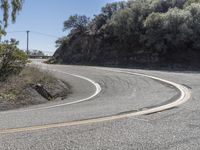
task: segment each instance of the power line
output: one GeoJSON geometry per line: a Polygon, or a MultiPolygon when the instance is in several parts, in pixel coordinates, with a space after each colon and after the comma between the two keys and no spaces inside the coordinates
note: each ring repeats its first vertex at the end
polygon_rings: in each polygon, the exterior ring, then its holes
{"type": "Polygon", "coordinates": [[[9,32],[5,32],[8,33],[22,33],[27,31],[7,31],[9,32]]]}
{"type": "MultiPolygon", "coordinates": [[[[8,31],[7,34],[8,34],[12,33],[10,34],[15,33],[26,33],[27,37],[27,46],[26,50],[28,54],[29,48],[29,34],[31,33],[44,36],[55,38],[60,38],[58,36],[50,34],[40,32],[32,30],[25,30],[27,31],[23,30],[25,31],[21,30],[22,31],[8,31]]],[[[45,52],[52,53],[54,52],[47,51],[45,52]]]]}
{"type": "Polygon", "coordinates": [[[31,32],[37,34],[50,37],[59,38],[58,36],[50,34],[40,32],[31,30],[31,32]]]}
{"type": "MultiPolygon", "coordinates": [[[[36,34],[49,37],[58,38],[60,38],[58,36],[50,34],[40,32],[32,30],[30,30],[30,33],[36,34]]],[[[24,33],[22,32],[26,33],[28,31],[9,31],[6,33],[24,33]]]]}

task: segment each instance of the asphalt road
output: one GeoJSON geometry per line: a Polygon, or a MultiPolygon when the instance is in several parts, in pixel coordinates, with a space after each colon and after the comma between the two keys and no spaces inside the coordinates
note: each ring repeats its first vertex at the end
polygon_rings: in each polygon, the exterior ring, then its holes
{"type": "Polygon", "coordinates": [[[155,71],[128,69],[122,69],[114,68],[123,72],[110,71],[105,68],[78,66],[52,65],[44,65],[39,62],[33,62],[39,67],[48,70],[57,77],[69,83],[72,87],[73,93],[69,95],[67,99],[62,101],[57,101],[46,104],[10,111],[0,112],[0,149],[5,150],[58,150],[69,150],[73,149],[88,150],[111,150],[117,150],[152,149],[192,149],[190,150],[200,149],[200,73],[155,71]],[[124,117],[118,119],[102,121],[90,122],[91,119],[95,119],[120,115],[143,111],[171,103],[180,97],[180,91],[170,85],[142,76],[124,73],[125,72],[135,72],[154,76],[174,82],[185,86],[192,91],[191,97],[188,101],[171,109],[154,113],[143,115],[124,117]],[[85,100],[77,104],[75,101],[85,100]],[[83,120],[88,123],[80,123],[83,120]]]}

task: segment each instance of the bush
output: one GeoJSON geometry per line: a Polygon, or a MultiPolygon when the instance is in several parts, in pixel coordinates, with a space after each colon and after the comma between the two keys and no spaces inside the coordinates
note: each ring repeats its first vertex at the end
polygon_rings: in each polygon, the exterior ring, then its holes
{"type": "Polygon", "coordinates": [[[4,44],[0,44],[0,80],[4,80],[9,76],[11,75],[20,73],[20,72],[24,67],[27,61],[27,55],[22,50],[18,49],[16,45],[13,43],[2,43],[4,44]]]}

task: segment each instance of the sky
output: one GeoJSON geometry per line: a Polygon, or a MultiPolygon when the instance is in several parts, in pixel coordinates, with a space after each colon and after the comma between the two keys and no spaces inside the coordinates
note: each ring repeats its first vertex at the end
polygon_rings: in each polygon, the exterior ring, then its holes
{"type": "Polygon", "coordinates": [[[22,10],[17,17],[15,25],[10,22],[8,28],[6,29],[7,33],[6,37],[2,37],[2,40],[7,40],[11,38],[14,38],[19,41],[19,48],[25,50],[26,48],[26,32],[24,31],[30,30],[29,39],[29,49],[33,49],[42,50],[46,54],[51,55],[56,51],[55,45],[55,41],[60,37],[67,35],[67,32],[63,32],[63,22],[68,19],[69,16],[74,14],[85,15],[89,17],[93,17],[93,15],[100,13],[101,8],[107,3],[118,1],[121,0],[25,0],[22,10]]]}

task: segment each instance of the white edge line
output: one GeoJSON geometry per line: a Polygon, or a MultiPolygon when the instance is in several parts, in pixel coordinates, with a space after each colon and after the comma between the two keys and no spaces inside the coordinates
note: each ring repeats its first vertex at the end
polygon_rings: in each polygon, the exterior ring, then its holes
{"type": "Polygon", "coordinates": [[[133,117],[135,116],[149,114],[161,111],[175,107],[182,104],[191,98],[191,91],[187,88],[186,87],[176,83],[166,80],[156,77],[143,74],[139,73],[128,72],[119,70],[103,69],[104,70],[118,72],[135,75],[142,76],[157,80],[162,82],[167,83],[173,86],[179,90],[181,94],[179,98],[175,101],[171,103],[161,106],[153,108],[146,110],[135,112],[125,114],[109,116],[107,117],[102,117],[86,120],[88,119],[77,121],[75,121],[60,123],[51,124],[34,126],[30,127],[26,127],[10,129],[2,129],[0,130],[0,134],[11,133],[21,132],[28,131],[32,131],[45,129],[62,127],[71,126],[88,124],[93,123],[98,123],[102,122],[115,120],[124,118],[133,117]]]}
{"type": "Polygon", "coordinates": [[[96,90],[95,90],[94,94],[93,94],[90,96],[89,97],[74,101],[66,103],[59,104],[50,106],[34,108],[26,109],[13,110],[2,112],[0,112],[0,114],[21,112],[31,111],[45,109],[55,108],[58,107],[70,105],[79,103],[91,100],[93,98],[98,95],[101,91],[102,90],[100,85],[94,81],[86,77],[78,75],[67,73],[65,72],[52,69],[50,71],[56,72],[72,76],[85,80],[89,82],[93,85],[94,85],[96,90]]]}
{"type": "Polygon", "coordinates": [[[42,107],[45,109],[57,107],[64,106],[68,105],[75,104],[90,100],[91,99],[98,95],[101,91],[102,90],[100,85],[94,81],[86,77],[78,75],[66,73],[66,72],[59,71],[55,70],[50,70],[53,71],[64,74],[73,76],[79,78],[83,79],[91,83],[95,86],[96,90],[94,94],[86,98],[79,100],[67,103],[55,105],[47,107],[42,107]]]}
{"type": "Polygon", "coordinates": [[[159,77],[152,76],[141,73],[137,73],[126,71],[118,70],[114,69],[110,69],[104,68],[93,67],[93,68],[100,69],[108,71],[116,72],[121,73],[131,74],[133,75],[142,76],[159,81],[164,82],[162,83],[166,83],[174,87],[180,91],[180,97],[178,99],[171,103],[161,106],[157,107],[142,111],[132,113],[128,114],[126,114],[127,118],[129,115],[129,117],[137,115],[142,115],[146,114],[153,113],[169,109],[180,105],[184,103],[189,100],[191,96],[191,92],[188,88],[184,86],[167,80],[159,78],[159,77]]]}

